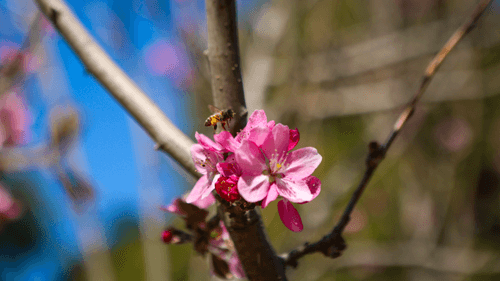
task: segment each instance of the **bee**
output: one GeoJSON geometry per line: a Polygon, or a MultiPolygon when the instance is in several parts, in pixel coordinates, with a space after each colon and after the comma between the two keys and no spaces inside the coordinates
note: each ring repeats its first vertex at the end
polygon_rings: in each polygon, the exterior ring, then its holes
{"type": "MultiPolygon", "coordinates": [[[[231,109],[223,110],[221,110],[211,105],[209,105],[209,109],[215,114],[213,114],[207,118],[205,122],[205,126],[214,126],[214,132],[217,128],[217,123],[221,123],[224,130],[226,130],[225,125],[235,116],[235,112],[231,109]]],[[[228,127],[229,129],[229,124],[228,127]]]]}

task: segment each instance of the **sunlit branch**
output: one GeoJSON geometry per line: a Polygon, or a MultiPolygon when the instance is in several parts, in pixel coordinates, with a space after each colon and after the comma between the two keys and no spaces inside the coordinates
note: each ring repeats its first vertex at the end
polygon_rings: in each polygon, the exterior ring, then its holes
{"type": "Polygon", "coordinates": [[[349,222],[351,213],[362,194],[378,165],[385,156],[388,150],[403,127],[412,115],[419,101],[436,72],[446,57],[462,38],[474,28],[478,20],[492,1],[493,0],[481,0],[468,20],[463,25],[459,27],[429,64],[426,69],[418,89],[409,103],[403,111],[395,123],[393,129],[385,143],[382,146],[375,142],[370,143],[369,148],[369,153],[366,161],[367,167],[362,179],[353,194],[350,201],[338,222],[331,232],[318,241],[312,244],[306,243],[287,254],[282,256],[286,264],[295,267],[298,265],[298,259],[310,253],[321,252],[325,255],[334,258],[339,257],[347,246],[341,235],[344,229],[349,222]]]}
{"type": "Polygon", "coordinates": [[[170,155],[195,177],[201,176],[196,171],[190,155],[190,148],[193,142],[174,125],[157,106],[111,59],[95,41],[65,3],[58,0],[36,0],[41,10],[51,21],[54,26],[64,38],[84,64],[87,71],[92,74],[147,132],[157,144],[155,148],[163,150],[170,155]]]}

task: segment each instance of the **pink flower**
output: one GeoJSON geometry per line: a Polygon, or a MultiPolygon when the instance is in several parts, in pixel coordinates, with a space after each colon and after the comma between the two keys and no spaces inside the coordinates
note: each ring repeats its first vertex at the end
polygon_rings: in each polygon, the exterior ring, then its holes
{"type": "Polygon", "coordinates": [[[241,147],[235,153],[237,162],[242,170],[242,175],[238,183],[238,189],[243,198],[249,202],[257,202],[263,200],[262,207],[266,206],[280,195],[292,202],[298,203],[311,201],[318,194],[313,194],[309,185],[310,181],[307,180],[312,173],[320,163],[322,158],[313,147],[308,147],[289,152],[288,149],[290,141],[290,131],[288,127],[278,123],[267,136],[261,147],[258,147],[253,141],[243,140],[241,147]]]}
{"type": "Polygon", "coordinates": [[[309,202],[319,195],[321,188],[320,180],[311,175],[321,162],[322,158],[314,148],[310,147],[303,148],[293,151],[301,138],[298,129],[291,130],[286,126],[267,120],[264,110],[257,110],[251,115],[245,128],[234,138],[227,130],[213,136],[215,142],[203,135],[196,133],[198,144],[194,145],[191,150],[193,159],[197,168],[203,175],[192,190],[187,199],[188,203],[204,198],[214,190],[226,201],[233,202],[240,199],[240,196],[248,202],[260,202],[264,209],[269,203],[281,196],[286,200],[280,202],[280,216],[287,227],[295,232],[303,229],[298,213],[291,202],[303,204],[309,202]]]}

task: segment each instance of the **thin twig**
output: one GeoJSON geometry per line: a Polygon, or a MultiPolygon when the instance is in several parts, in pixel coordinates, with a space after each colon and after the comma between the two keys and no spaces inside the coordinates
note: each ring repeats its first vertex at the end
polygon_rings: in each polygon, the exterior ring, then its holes
{"type": "Polygon", "coordinates": [[[338,222],[331,232],[318,241],[312,244],[306,243],[287,254],[283,255],[284,264],[296,267],[298,263],[298,259],[310,253],[321,252],[327,256],[335,258],[341,255],[346,246],[345,242],[341,235],[350,220],[350,215],[376,169],[397,136],[412,115],[415,110],[416,106],[436,72],[446,57],[462,38],[474,28],[478,20],[492,0],[482,0],[477,6],[468,20],[460,27],[459,27],[429,64],[426,69],[420,85],[417,91],[407,106],[403,111],[395,123],[393,129],[385,143],[382,146],[375,142],[370,143],[369,148],[369,153],[366,161],[367,167],[362,179],[352,196],[350,201],[338,222]]]}
{"type": "Polygon", "coordinates": [[[196,170],[190,154],[190,148],[193,144],[192,140],[179,130],[165,115],[158,107],[111,59],[95,41],[65,3],[58,0],[36,0],[41,10],[73,49],[87,69],[132,116],[151,137],[157,144],[155,148],[160,149],[170,155],[189,172],[196,177],[200,176],[196,170]]]}

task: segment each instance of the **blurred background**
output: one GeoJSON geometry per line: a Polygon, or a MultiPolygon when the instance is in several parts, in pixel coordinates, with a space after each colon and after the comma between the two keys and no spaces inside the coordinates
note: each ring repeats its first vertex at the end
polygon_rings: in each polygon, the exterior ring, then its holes
{"type": "MultiPolygon", "coordinates": [[[[182,222],[159,209],[190,190],[195,181],[167,156],[153,150],[154,143],[93,78],[48,21],[39,15],[34,2],[25,0],[0,0],[0,280],[211,280],[207,259],[196,255],[190,245],[163,245],[160,234],[169,223],[181,227],[182,222]]],[[[237,1],[244,87],[249,111],[264,108],[269,118],[301,131],[300,147],[315,146],[324,157],[315,174],[322,180],[323,191],[312,203],[298,206],[305,226],[301,233],[290,232],[281,222],[273,202],[262,213],[272,243],[280,254],[306,241],[319,239],[334,226],[362,175],[369,141],[384,142],[401,110],[417,88],[426,65],[477,4],[476,0],[246,0],[237,1]]],[[[330,260],[318,254],[303,257],[297,269],[288,269],[290,280],[499,280],[500,272],[500,111],[495,110],[500,106],[500,1],[495,0],[473,31],[453,50],[435,77],[418,108],[380,166],[354,212],[344,236],[349,247],[341,258],[330,260]]],[[[71,1],[66,2],[104,49],[160,107],[177,126],[194,139],[194,131],[210,135],[213,129],[202,126],[212,102],[207,61],[203,53],[207,46],[204,0],[71,1]]]]}

